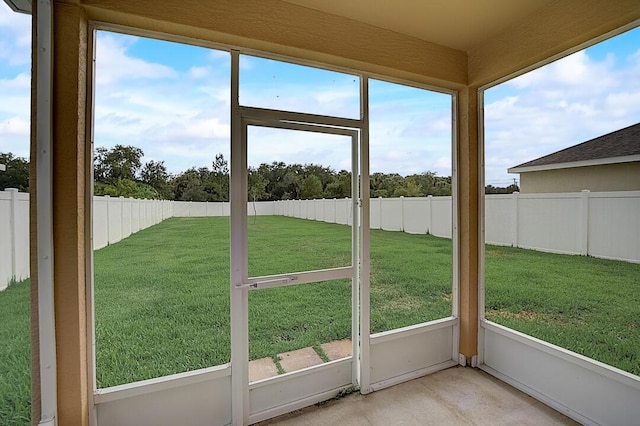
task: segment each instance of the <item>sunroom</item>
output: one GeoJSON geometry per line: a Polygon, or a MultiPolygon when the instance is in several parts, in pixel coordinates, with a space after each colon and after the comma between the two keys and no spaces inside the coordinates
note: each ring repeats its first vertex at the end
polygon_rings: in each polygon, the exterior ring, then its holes
{"type": "MultiPolygon", "coordinates": [[[[289,0],[152,1],[96,0],[25,1],[5,0],[13,9],[32,14],[31,236],[32,423],[69,425],[184,424],[252,424],[321,402],[354,389],[365,395],[455,366],[481,369],[582,424],[636,424],[640,418],[640,377],[485,318],[485,92],[498,84],[640,25],[640,5],[637,1],[507,0],[428,2],[407,0],[397,2],[289,0]],[[99,206],[92,194],[99,70],[94,62],[104,33],[123,34],[215,50],[227,59],[229,83],[226,93],[229,113],[230,189],[226,215],[230,217],[228,283],[229,359],[204,368],[103,386],[97,380],[96,331],[96,260],[93,250],[99,206]],[[372,259],[372,227],[384,228],[382,214],[385,201],[371,194],[371,158],[375,151],[372,101],[386,83],[428,91],[445,97],[449,116],[450,207],[445,214],[451,246],[446,314],[426,314],[420,322],[381,329],[372,326],[372,263],[385,256],[385,245],[378,246],[379,258],[372,259]],[[251,154],[257,151],[264,131],[280,132],[293,141],[299,133],[325,139],[329,151],[339,152],[350,175],[348,200],[335,200],[323,207],[323,221],[332,213],[335,223],[347,224],[340,237],[346,253],[341,262],[277,268],[255,266],[292,243],[276,241],[261,253],[252,230],[251,154]],[[251,378],[252,310],[261,312],[258,295],[288,290],[295,300],[297,289],[313,285],[320,300],[324,286],[346,284],[343,301],[348,308],[349,351],[343,355],[317,364],[263,378],[251,378]],[[255,63],[274,61],[346,75],[357,102],[352,112],[316,110],[276,102],[265,106],[251,101],[242,69],[247,58],[255,63]]],[[[310,218],[310,202],[274,204],[272,215],[310,218]]],[[[430,275],[430,257],[416,258],[418,269],[430,275]]],[[[411,218],[400,212],[400,230],[411,226],[411,218]]],[[[284,316],[295,315],[282,306],[270,306],[284,316]]],[[[435,205],[428,216],[435,222],[435,205]]],[[[270,160],[281,161],[276,151],[270,160]]],[[[414,202],[402,197],[403,206],[414,202]]]]}

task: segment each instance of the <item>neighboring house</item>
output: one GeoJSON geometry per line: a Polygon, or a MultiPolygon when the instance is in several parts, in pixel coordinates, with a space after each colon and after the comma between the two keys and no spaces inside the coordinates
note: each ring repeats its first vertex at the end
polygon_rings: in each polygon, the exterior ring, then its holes
{"type": "Polygon", "coordinates": [[[587,189],[594,192],[640,190],[640,123],[590,140],[533,160],[508,169],[508,173],[520,173],[520,190],[524,193],[538,193],[575,192],[587,189]]]}

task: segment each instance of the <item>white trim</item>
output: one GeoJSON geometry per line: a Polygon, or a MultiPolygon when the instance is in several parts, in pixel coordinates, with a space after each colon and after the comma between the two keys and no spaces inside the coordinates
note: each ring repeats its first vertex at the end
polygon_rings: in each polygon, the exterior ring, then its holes
{"type": "Polygon", "coordinates": [[[411,380],[449,368],[457,365],[457,361],[449,360],[444,362],[418,370],[411,372],[372,384],[370,387],[372,391],[377,391],[411,380]]]}
{"type": "Polygon", "coordinates": [[[282,405],[250,415],[248,424],[252,424],[266,420],[298,410],[320,402],[326,401],[338,395],[341,390],[346,387],[342,386],[337,388],[317,394],[282,405]]]}
{"type": "Polygon", "coordinates": [[[352,278],[356,269],[352,266],[345,267],[311,271],[288,273],[268,276],[254,277],[249,278],[239,286],[243,287],[247,287],[251,290],[255,290],[278,287],[312,283],[317,283],[323,281],[327,281],[352,278]]]}
{"type": "Polygon", "coordinates": [[[509,168],[507,173],[524,173],[542,171],[564,169],[586,167],[634,162],[640,162],[640,155],[631,155],[627,156],[613,157],[597,159],[549,164],[519,167],[521,166],[509,168]]]}
{"type": "Polygon", "coordinates": [[[360,224],[359,235],[360,241],[359,272],[359,299],[360,303],[359,322],[359,342],[354,342],[354,349],[359,349],[357,358],[360,390],[362,394],[370,393],[371,369],[370,354],[371,350],[370,333],[370,204],[370,156],[369,133],[370,118],[369,111],[369,79],[366,75],[361,80],[360,94],[362,127],[360,137],[360,198],[361,202],[360,213],[360,224]]]}
{"type": "Polygon", "coordinates": [[[359,128],[362,124],[361,120],[314,114],[270,109],[245,106],[239,106],[240,112],[243,118],[249,125],[280,128],[296,130],[296,127],[280,127],[287,123],[292,125],[296,124],[307,125],[299,130],[314,131],[313,128],[318,127],[320,133],[327,133],[331,131],[331,125],[336,127],[337,134],[347,136],[351,136],[354,129],[359,128]],[[322,127],[320,126],[330,126],[330,127],[322,127]]]}
{"type": "Polygon", "coordinates": [[[191,385],[197,383],[213,380],[231,375],[231,364],[227,363],[222,365],[156,378],[141,381],[97,390],[94,397],[95,403],[97,405],[128,398],[191,385]]]}
{"type": "MultiPolygon", "coordinates": [[[[459,241],[458,182],[458,150],[459,138],[457,113],[458,103],[458,93],[452,95],[451,102],[451,115],[452,137],[451,143],[452,165],[451,180],[452,178],[452,190],[451,194],[452,206],[452,215],[451,219],[452,229],[452,303],[452,317],[459,318],[459,293],[460,281],[459,266],[460,262],[459,241]]],[[[453,328],[452,360],[455,360],[459,352],[459,337],[460,333],[458,321],[453,328]]],[[[433,221],[433,215],[430,215],[430,221],[433,221]]],[[[432,229],[431,222],[428,229],[432,229]]],[[[429,202],[432,203],[432,198],[429,198],[429,202]]]]}
{"type": "MultiPolygon", "coordinates": [[[[478,181],[478,248],[478,320],[480,324],[485,318],[485,261],[486,257],[485,252],[486,243],[485,214],[485,163],[484,116],[484,90],[478,89],[477,95],[478,133],[478,181]]],[[[477,346],[477,364],[482,365],[484,357],[484,329],[479,325],[478,327],[477,346]]]]}
{"type": "Polygon", "coordinates": [[[602,376],[614,380],[632,388],[640,390],[640,377],[593,359],[528,335],[490,321],[485,320],[481,322],[481,327],[513,340],[551,355],[562,360],[570,362],[588,370],[596,372],[602,376]]]}
{"type": "Polygon", "coordinates": [[[288,380],[293,377],[299,378],[327,370],[331,370],[335,367],[341,366],[343,364],[348,364],[352,362],[352,356],[342,358],[313,366],[304,368],[300,370],[282,374],[250,383],[249,388],[251,390],[258,389],[263,387],[272,385],[276,383],[289,381],[288,380]]]}
{"type": "Polygon", "coordinates": [[[85,190],[87,195],[86,208],[86,217],[91,219],[85,221],[85,253],[86,259],[85,286],[86,292],[85,296],[87,325],[87,370],[89,396],[89,424],[93,426],[98,425],[95,395],[97,388],[96,359],[94,280],[94,242],[93,223],[94,201],[94,138],[95,122],[94,118],[95,104],[96,47],[96,30],[90,25],[87,32],[88,42],[88,58],[92,58],[90,64],[87,68],[87,78],[88,92],[87,97],[89,104],[87,112],[87,143],[91,150],[84,155],[89,157],[85,190]]]}
{"type": "Polygon", "coordinates": [[[352,144],[351,149],[351,214],[352,264],[353,270],[351,276],[351,331],[352,353],[353,358],[351,380],[352,384],[359,384],[359,344],[358,340],[359,332],[359,310],[360,304],[359,287],[360,275],[358,265],[360,261],[360,232],[361,220],[360,214],[361,195],[359,188],[359,142],[358,134],[354,131],[351,140],[352,144]]]}
{"type": "Polygon", "coordinates": [[[53,22],[52,17],[52,6],[50,0],[38,0],[37,5],[36,38],[37,42],[36,53],[37,74],[36,111],[36,199],[37,257],[38,315],[39,347],[35,349],[39,353],[40,387],[40,409],[41,413],[40,424],[57,424],[57,387],[54,288],[54,276],[52,167],[52,52],[53,48],[52,33],[53,22]]]}
{"type": "Polygon", "coordinates": [[[387,342],[406,337],[426,332],[449,327],[458,325],[458,318],[453,317],[450,317],[404,327],[371,335],[371,345],[374,345],[387,342]]]}
{"type": "Polygon", "coordinates": [[[560,403],[552,399],[522,383],[482,363],[479,368],[489,374],[523,392],[559,412],[564,414],[583,425],[594,426],[600,426],[599,424],[594,422],[560,403]]]}
{"type": "Polygon", "coordinates": [[[232,51],[231,60],[231,167],[230,190],[231,279],[230,286],[231,299],[230,303],[231,315],[231,340],[232,390],[231,394],[232,408],[232,424],[237,425],[247,424],[249,414],[248,364],[249,360],[248,349],[248,292],[246,287],[241,286],[248,274],[247,247],[247,189],[248,183],[247,166],[246,127],[242,125],[242,119],[238,103],[239,95],[239,51],[232,51]]]}

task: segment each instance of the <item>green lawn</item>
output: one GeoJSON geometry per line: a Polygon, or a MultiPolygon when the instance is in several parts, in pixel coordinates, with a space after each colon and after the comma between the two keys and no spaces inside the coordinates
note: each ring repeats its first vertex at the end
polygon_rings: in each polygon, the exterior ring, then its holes
{"type": "MultiPolygon", "coordinates": [[[[226,363],[230,361],[229,320],[229,219],[222,217],[205,218],[173,218],[95,253],[95,305],[98,385],[103,387],[226,363]]],[[[372,238],[372,331],[378,332],[451,315],[451,245],[448,240],[427,236],[418,236],[392,232],[373,231],[372,238]],[[427,267],[421,267],[419,259],[429,262],[427,267]]],[[[351,284],[347,279],[310,285],[292,286],[249,292],[250,359],[272,356],[277,361],[277,354],[330,341],[351,336],[351,284]]],[[[260,217],[249,222],[249,271],[251,276],[266,275],[351,265],[351,233],[349,227],[282,217],[260,217]]]]}
{"type": "Polygon", "coordinates": [[[6,426],[13,425],[28,425],[30,417],[30,338],[29,323],[30,319],[29,292],[29,279],[19,283],[13,283],[6,289],[0,293],[0,425],[6,426]]]}
{"type": "Polygon", "coordinates": [[[640,265],[582,256],[561,255],[504,247],[486,246],[486,316],[490,320],[640,376],[640,265]]]}
{"type": "MultiPolygon", "coordinates": [[[[98,384],[100,388],[229,362],[229,219],[213,218],[172,218],[95,253],[95,301],[98,384]]],[[[486,256],[487,318],[636,374],[640,374],[640,265],[576,256],[557,255],[513,248],[488,246],[486,256]]],[[[398,232],[371,231],[372,282],[371,297],[373,333],[448,316],[451,312],[452,241],[427,235],[410,235],[398,232]]],[[[295,286],[249,292],[250,358],[260,358],[311,345],[322,354],[319,344],[351,335],[351,286],[346,280],[295,286]]],[[[252,276],[350,265],[351,236],[349,227],[282,217],[259,217],[249,222],[249,269],[252,276]]],[[[28,281],[12,285],[0,296],[0,424],[28,424],[29,413],[28,281]]]]}

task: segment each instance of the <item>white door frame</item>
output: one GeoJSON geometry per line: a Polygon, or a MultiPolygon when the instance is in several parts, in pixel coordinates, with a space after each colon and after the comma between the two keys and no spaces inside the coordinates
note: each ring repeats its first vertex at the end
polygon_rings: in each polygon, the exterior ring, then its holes
{"type": "MultiPolygon", "coordinates": [[[[362,203],[361,187],[366,188],[368,197],[368,155],[361,159],[359,154],[365,144],[362,135],[365,121],[335,117],[239,106],[239,97],[239,52],[232,51],[232,129],[230,198],[231,202],[231,347],[232,383],[232,417],[234,425],[256,420],[256,413],[252,413],[248,369],[249,358],[248,351],[248,291],[348,278],[352,280],[352,331],[351,384],[356,385],[360,384],[360,317],[362,309],[360,299],[368,299],[368,293],[362,294],[360,272],[361,256],[369,252],[368,247],[361,248],[361,240],[364,234],[368,244],[369,220],[368,202],[362,203]],[[249,126],[337,135],[351,138],[352,206],[352,261],[350,266],[320,270],[295,272],[268,276],[250,277],[248,271],[247,193],[248,181],[247,139],[249,126]],[[366,227],[360,226],[366,217],[366,227]],[[359,179],[362,174],[367,179],[359,179]],[[363,174],[363,166],[367,173],[363,174]]],[[[294,401],[287,401],[283,404],[288,404],[294,401]]]]}

